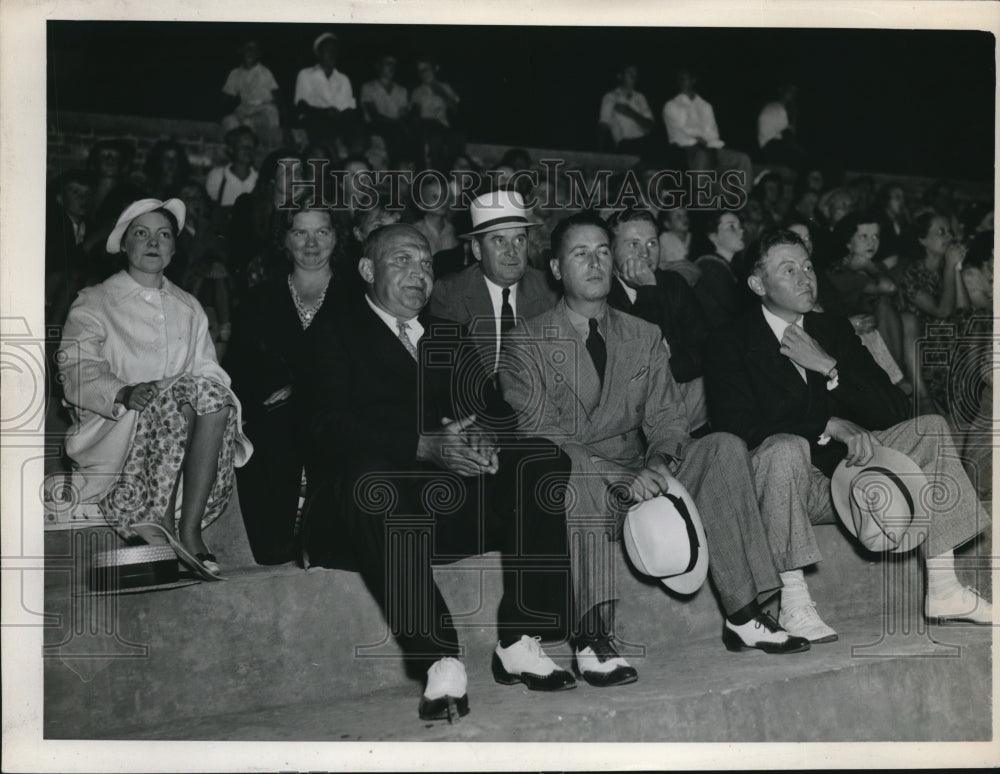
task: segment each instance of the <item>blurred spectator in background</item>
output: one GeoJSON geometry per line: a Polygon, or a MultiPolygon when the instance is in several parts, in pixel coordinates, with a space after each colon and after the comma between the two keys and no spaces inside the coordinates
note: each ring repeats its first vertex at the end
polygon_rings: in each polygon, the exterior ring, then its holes
{"type": "Polygon", "coordinates": [[[302,180],[303,163],[296,151],[290,148],[280,148],[269,154],[262,162],[257,184],[251,193],[241,195],[234,204],[227,231],[229,266],[238,300],[243,297],[247,290],[283,269],[283,247],[275,242],[282,207],[287,208],[294,200],[297,191],[293,189],[295,180],[302,180]]]}
{"type": "Polygon", "coordinates": [[[451,160],[460,154],[465,142],[453,128],[459,103],[459,97],[450,85],[438,80],[439,67],[430,57],[420,57],[415,64],[420,83],[411,94],[410,107],[415,119],[422,167],[444,170],[449,168],[451,160]]]}
{"type": "Polygon", "coordinates": [[[686,207],[676,207],[662,213],[660,217],[661,232],[659,236],[659,250],[658,269],[678,273],[683,277],[691,288],[695,285],[701,272],[690,259],[690,251],[692,239],[690,228],[690,217],[686,207]]]}
{"type": "Polygon", "coordinates": [[[225,242],[213,218],[213,205],[204,187],[196,181],[186,181],[178,187],[179,197],[186,207],[187,217],[176,241],[177,249],[174,260],[165,273],[169,277],[173,262],[178,263],[174,274],[181,277],[181,285],[200,302],[208,318],[209,332],[220,361],[224,356],[231,333],[232,281],[227,266],[225,242]]]}
{"type": "Polygon", "coordinates": [[[382,138],[391,159],[396,159],[410,141],[407,120],[409,105],[409,96],[406,88],[395,81],[397,62],[395,57],[387,54],[380,57],[375,66],[376,75],[374,79],[363,84],[360,91],[360,99],[362,110],[372,132],[382,138]]]}
{"type": "Polygon", "coordinates": [[[752,163],[746,153],[727,148],[721,139],[712,106],[696,92],[697,79],[689,70],[681,70],[677,76],[678,95],[666,103],[663,110],[663,117],[670,143],[684,150],[688,170],[713,170],[719,173],[729,170],[738,170],[742,173],[743,189],[749,193],[753,177],[752,163]]]}
{"type": "Polygon", "coordinates": [[[317,37],[313,44],[313,51],[317,60],[316,65],[300,70],[297,76],[294,97],[294,102],[298,118],[308,137],[309,142],[325,144],[337,149],[337,155],[341,157],[360,154],[363,149],[362,134],[351,83],[347,76],[336,68],[337,60],[337,37],[331,32],[325,32],[317,37]]]}
{"type": "Polygon", "coordinates": [[[223,131],[228,132],[239,126],[247,126],[254,130],[255,134],[269,143],[274,142],[280,125],[279,96],[279,86],[270,70],[260,62],[260,49],[257,41],[251,39],[243,42],[240,47],[241,64],[230,72],[222,89],[225,113],[221,122],[223,131]]]}
{"type": "Polygon", "coordinates": [[[949,217],[929,211],[918,216],[914,224],[916,241],[914,257],[899,279],[899,306],[903,325],[904,371],[917,389],[919,413],[926,413],[934,406],[937,413],[948,414],[948,371],[924,360],[920,353],[930,346],[948,349],[957,335],[950,330],[958,328],[956,322],[969,305],[968,296],[961,275],[966,248],[954,239],[949,217]],[[952,325],[928,325],[943,321],[956,323],[952,325]]]}
{"type": "Polygon", "coordinates": [[[655,125],[654,118],[644,95],[636,90],[639,69],[632,63],[622,68],[618,74],[618,86],[603,97],[600,109],[598,128],[599,132],[598,149],[603,151],[612,150],[622,153],[633,153],[643,156],[647,149],[647,141],[655,125]]]}
{"type": "Polygon", "coordinates": [[[834,231],[835,244],[841,245],[841,254],[825,271],[820,288],[820,298],[824,311],[848,318],[876,361],[886,371],[894,385],[904,377],[898,366],[902,359],[902,333],[900,317],[893,303],[898,289],[884,266],[875,260],[879,246],[879,227],[877,215],[851,212],[841,220],[834,231]]]}
{"type": "Polygon", "coordinates": [[[778,86],[775,100],[766,104],[760,111],[757,121],[757,137],[761,161],[791,167],[795,169],[799,168],[804,160],[805,154],[798,142],[797,131],[798,105],[797,107],[798,87],[790,82],[778,86]]]}
{"type": "Polygon", "coordinates": [[[61,326],[79,289],[96,281],[97,270],[89,264],[84,245],[87,228],[87,218],[94,190],[94,175],[87,170],[73,169],[60,174],[50,185],[50,195],[46,215],[45,260],[45,325],[61,326]]]}
{"type": "Polygon", "coordinates": [[[187,180],[191,175],[191,165],[184,147],[179,142],[172,140],[160,140],[149,150],[144,164],[145,188],[148,195],[162,200],[175,196],[180,183],[187,180]]]}
{"type": "Polygon", "coordinates": [[[450,189],[440,181],[437,175],[424,175],[413,192],[413,203],[420,216],[412,225],[427,238],[432,256],[442,251],[455,248],[458,244],[455,228],[451,221],[451,202],[450,189]]]}
{"type": "Polygon", "coordinates": [[[103,281],[118,270],[117,260],[106,252],[105,243],[115,224],[119,215],[129,203],[143,196],[143,190],[131,179],[131,169],[135,154],[134,145],[129,141],[118,139],[105,139],[97,142],[90,150],[86,168],[95,176],[87,228],[82,247],[89,257],[89,262],[95,273],[94,281],[103,281]]]}
{"type": "Polygon", "coordinates": [[[961,275],[968,297],[970,308],[978,310],[993,311],[993,286],[994,232],[990,230],[976,234],[971,241],[968,250],[962,263],[961,275]]]}
{"type": "Polygon", "coordinates": [[[231,207],[239,196],[252,191],[257,181],[258,173],[253,165],[258,145],[257,134],[248,126],[240,126],[227,132],[225,138],[230,164],[215,167],[207,174],[205,187],[211,200],[221,207],[231,207]]]}
{"type": "Polygon", "coordinates": [[[880,248],[876,257],[896,276],[895,271],[900,264],[904,249],[909,227],[909,215],[907,210],[905,192],[902,186],[896,183],[888,183],[880,189],[876,198],[876,205],[880,228],[880,248]]]}
{"type": "Polygon", "coordinates": [[[698,256],[696,264],[702,273],[693,289],[701,305],[709,330],[714,330],[738,316],[743,304],[744,292],[733,265],[734,257],[744,249],[744,238],[743,227],[739,216],[732,212],[720,210],[701,214],[697,239],[691,251],[698,256]]]}
{"type": "Polygon", "coordinates": [[[768,228],[775,228],[783,222],[787,214],[787,202],[782,200],[783,181],[780,175],[773,171],[766,171],[758,175],[751,193],[751,197],[757,200],[761,205],[763,217],[763,227],[768,228]]]}

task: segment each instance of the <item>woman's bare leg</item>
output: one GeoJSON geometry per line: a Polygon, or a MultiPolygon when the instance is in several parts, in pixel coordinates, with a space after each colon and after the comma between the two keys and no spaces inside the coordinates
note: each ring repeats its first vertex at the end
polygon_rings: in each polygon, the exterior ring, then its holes
{"type": "Polygon", "coordinates": [[[179,541],[192,553],[202,553],[208,551],[201,537],[201,524],[209,496],[216,479],[218,460],[231,408],[226,407],[214,413],[195,416],[189,435],[183,464],[184,488],[178,532],[179,541]]]}

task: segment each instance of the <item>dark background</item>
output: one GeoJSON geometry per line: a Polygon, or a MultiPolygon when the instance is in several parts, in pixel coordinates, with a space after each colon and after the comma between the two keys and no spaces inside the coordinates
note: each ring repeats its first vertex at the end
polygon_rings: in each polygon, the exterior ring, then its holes
{"type": "Polygon", "coordinates": [[[714,107],[723,139],[731,146],[750,151],[756,146],[756,115],[778,81],[791,79],[800,85],[800,134],[803,144],[833,164],[851,169],[984,180],[993,179],[995,53],[993,35],[984,32],[799,29],[514,27],[278,24],[52,21],[48,29],[48,109],[210,120],[220,118],[220,91],[230,69],[238,64],[237,44],[245,35],[255,37],[263,47],[262,62],[272,70],[287,100],[292,100],[296,71],[314,63],[310,44],[319,33],[333,28],[340,38],[340,68],[351,78],[356,97],[381,51],[394,53],[400,61],[396,79],[411,89],[415,84],[414,56],[429,53],[442,65],[439,76],[461,95],[462,129],[470,141],[562,149],[593,149],[601,95],[615,86],[615,72],[629,61],[640,66],[639,86],[659,123],[664,102],[675,94],[674,72],[685,65],[701,73],[699,91],[714,107]]]}

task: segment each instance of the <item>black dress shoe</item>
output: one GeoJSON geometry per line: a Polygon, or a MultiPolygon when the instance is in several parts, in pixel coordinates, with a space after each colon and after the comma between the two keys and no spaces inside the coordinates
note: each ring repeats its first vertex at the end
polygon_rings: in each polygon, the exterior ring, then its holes
{"type": "Polygon", "coordinates": [[[620,656],[610,638],[603,638],[579,643],[575,651],[574,671],[588,683],[596,687],[607,687],[630,684],[638,681],[637,671],[620,656]]]}
{"type": "Polygon", "coordinates": [[[784,654],[802,652],[810,649],[809,641],[801,637],[792,636],[780,626],[770,614],[764,612],[746,624],[738,626],[732,624],[727,620],[724,625],[723,638],[724,644],[728,651],[737,652],[746,649],[758,649],[770,654],[784,654]]]}

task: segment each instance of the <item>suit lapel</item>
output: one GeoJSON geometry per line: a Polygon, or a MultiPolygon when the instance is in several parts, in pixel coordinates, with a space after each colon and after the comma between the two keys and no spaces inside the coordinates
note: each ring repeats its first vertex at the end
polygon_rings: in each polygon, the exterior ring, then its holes
{"type": "Polygon", "coordinates": [[[757,310],[751,317],[749,333],[749,360],[752,366],[761,371],[767,381],[786,392],[800,398],[808,392],[807,383],[803,381],[793,363],[780,353],[780,346],[773,332],[765,320],[761,311],[757,310]]]}
{"type": "MultiPolygon", "coordinates": [[[[626,399],[626,388],[628,380],[634,375],[637,358],[641,353],[637,351],[633,339],[626,336],[619,317],[610,308],[607,313],[607,322],[605,334],[605,341],[608,354],[604,382],[599,405],[601,415],[619,418],[624,414],[623,406],[626,399]]],[[[596,369],[592,369],[596,379],[596,369]]]]}
{"type": "Polygon", "coordinates": [[[416,363],[403,344],[389,329],[385,322],[371,309],[366,301],[362,301],[363,308],[358,317],[358,326],[355,337],[366,356],[370,353],[392,371],[409,380],[413,380],[416,370],[416,363]]]}

